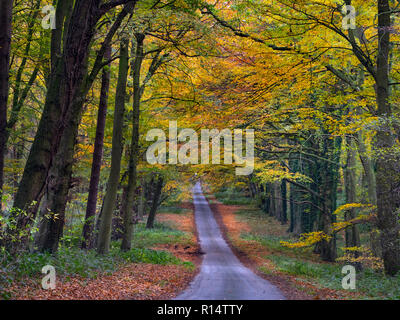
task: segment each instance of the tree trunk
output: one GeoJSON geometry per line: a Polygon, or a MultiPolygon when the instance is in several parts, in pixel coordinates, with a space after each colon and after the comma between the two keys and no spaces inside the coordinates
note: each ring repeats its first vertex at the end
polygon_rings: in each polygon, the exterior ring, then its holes
{"type": "Polygon", "coordinates": [[[281,221],[282,213],[283,209],[282,205],[283,201],[282,202],[281,183],[279,182],[274,182],[273,185],[273,192],[274,204],[275,208],[274,209],[274,214],[276,220],[281,221]]]}
{"type": "Polygon", "coordinates": [[[380,119],[380,125],[377,130],[375,148],[377,155],[377,172],[376,176],[377,196],[378,220],[378,227],[380,231],[380,238],[384,263],[385,272],[390,275],[395,275],[400,269],[400,241],[399,232],[400,230],[398,212],[400,205],[400,160],[398,155],[394,151],[396,145],[391,123],[392,112],[389,97],[389,70],[388,59],[390,51],[390,32],[386,31],[390,29],[391,24],[390,17],[390,6],[388,0],[378,0],[378,46],[377,69],[376,81],[377,109],[377,114],[380,119]]]}
{"type": "MultiPolygon", "coordinates": [[[[98,114],[97,122],[96,135],[95,139],[90,181],[88,198],[85,219],[82,236],[83,240],[81,245],[82,249],[88,248],[93,234],[94,221],[96,213],[98,191],[98,187],[100,179],[100,173],[103,153],[104,135],[108,103],[108,97],[110,82],[110,64],[108,67],[103,70],[101,90],[98,114]]],[[[106,60],[111,60],[111,48],[110,44],[107,48],[105,55],[106,60]]]]}
{"type": "MultiPolygon", "coordinates": [[[[111,232],[111,240],[113,241],[117,241],[122,239],[123,237],[124,225],[124,221],[123,203],[128,200],[127,199],[127,186],[123,186],[122,189],[122,194],[118,194],[118,190],[117,192],[116,205],[114,210],[114,214],[112,219],[111,232]]],[[[120,185],[118,189],[121,189],[121,185],[120,185]]]]}
{"type": "Polygon", "coordinates": [[[281,190],[282,206],[282,210],[280,222],[283,224],[286,224],[287,222],[287,184],[286,180],[283,180],[281,183],[281,190]]]}
{"type": "Polygon", "coordinates": [[[127,251],[131,249],[131,244],[134,224],[133,217],[133,209],[134,199],[137,183],[137,167],[139,148],[139,131],[140,109],[141,90],[140,81],[141,68],[144,57],[143,46],[144,38],[145,38],[144,34],[139,33],[135,34],[136,42],[135,58],[132,63],[133,85],[134,92],[133,101],[133,117],[132,139],[130,149],[129,169],[128,170],[129,174],[127,190],[127,199],[122,205],[124,206],[123,210],[124,214],[124,230],[121,247],[122,251],[127,251]]]}
{"type": "Polygon", "coordinates": [[[338,165],[340,157],[340,143],[341,139],[337,138],[335,139],[323,138],[322,145],[321,154],[325,155],[330,161],[322,161],[319,173],[320,175],[320,193],[322,197],[321,203],[320,205],[321,209],[319,221],[319,231],[323,231],[327,235],[331,236],[331,240],[324,240],[317,246],[320,256],[325,261],[335,262],[337,256],[336,237],[332,230],[332,223],[335,222],[335,218],[333,214],[336,208],[336,200],[338,177],[338,165]]]}
{"type": "Polygon", "coordinates": [[[145,201],[144,178],[141,179],[140,192],[138,210],[138,219],[141,220],[143,219],[145,212],[145,201]]]}
{"type": "MultiPolygon", "coordinates": [[[[71,183],[72,171],[74,156],[74,151],[86,96],[88,91],[96,77],[97,73],[101,69],[97,69],[96,62],[90,76],[86,75],[82,86],[74,99],[72,107],[66,116],[66,123],[65,128],[61,137],[60,146],[55,158],[54,162],[50,168],[46,185],[46,206],[42,209],[46,211],[41,213],[41,227],[48,232],[41,238],[42,242],[37,245],[40,251],[56,252],[58,248],[58,244],[61,237],[64,225],[65,213],[65,209],[67,202],[67,198],[71,183]]],[[[100,51],[97,56],[96,60],[102,61],[104,55],[110,41],[107,36],[103,44],[104,52],[100,51]]],[[[87,71],[87,63],[83,63],[83,68],[87,71]]],[[[39,233],[44,234],[44,232],[39,233]]]]}
{"type": "Polygon", "coordinates": [[[129,65],[129,42],[127,39],[123,39],[121,43],[120,62],[117,88],[115,105],[113,131],[111,167],[107,188],[102,210],[102,216],[100,222],[97,244],[97,250],[99,254],[103,254],[108,253],[110,245],[112,219],[119,183],[121,163],[123,148],[123,130],[122,132],[125,109],[125,104],[126,88],[129,65]]]}
{"type": "MultiPolygon", "coordinates": [[[[0,3],[0,76],[0,199],[1,199],[4,181],[4,162],[6,150],[7,124],[7,108],[9,88],[9,74],[10,52],[11,41],[12,21],[13,0],[2,0],[0,3]]],[[[2,202],[0,202],[0,211],[2,211],[2,202]]]]}
{"type": "MultiPolygon", "coordinates": [[[[294,235],[298,236],[306,231],[303,217],[304,215],[304,209],[307,207],[301,203],[305,195],[303,191],[298,187],[292,184],[290,187],[290,193],[289,197],[290,201],[290,223],[289,232],[293,233],[294,235]]],[[[293,158],[297,156],[291,153],[289,161],[289,165],[293,172],[301,171],[301,168],[299,164],[299,160],[293,158]]]]}
{"type": "MultiPolygon", "coordinates": [[[[346,204],[357,203],[356,192],[357,185],[356,180],[356,151],[354,143],[354,138],[350,136],[346,136],[347,146],[347,156],[345,174],[344,173],[345,182],[346,204]]],[[[345,233],[346,247],[360,247],[360,237],[357,225],[353,225],[353,226],[346,228],[345,233]]],[[[345,212],[345,220],[348,221],[354,219],[356,216],[356,209],[353,208],[345,212]]],[[[359,256],[359,252],[355,251],[352,251],[353,258],[357,258],[359,256]]],[[[355,267],[359,270],[361,269],[361,265],[356,262],[355,267]]]]}
{"type": "MultiPolygon", "coordinates": [[[[368,192],[368,203],[376,206],[377,204],[376,176],[375,173],[374,163],[370,156],[368,156],[367,149],[365,144],[363,140],[362,132],[359,131],[355,140],[357,143],[359,157],[363,166],[365,175],[367,188],[368,192]]],[[[370,244],[373,255],[378,257],[382,257],[381,248],[379,238],[379,234],[375,224],[372,223],[370,234],[370,244]]]]}
{"type": "Polygon", "coordinates": [[[58,250],[59,241],[62,235],[65,221],[65,212],[69,190],[71,185],[71,181],[75,146],[78,132],[78,128],[81,121],[84,101],[86,94],[82,92],[79,99],[75,101],[68,117],[65,129],[61,138],[60,147],[55,157],[54,162],[49,171],[48,178],[46,183],[45,200],[46,206],[42,207],[44,211],[40,213],[41,219],[41,227],[47,232],[39,232],[46,235],[41,238],[42,242],[38,244],[38,251],[54,253],[58,250]]]}
{"type": "Polygon", "coordinates": [[[360,160],[363,166],[367,182],[368,196],[370,204],[377,205],[376,186],[376,180],[374,164],[372,159],[368,155],[366,146],[363,140],[362,132],[359,131],[355,140],[357,142],[357,146],[360,160]]]}
{"type": "Polygon", "coordinates": [[[159,200],[160,198],[163,186],[163,178],[159,175],[157,182],[157,183],[154,189],[154,193],[151,207],[147,221],[146,227],[147,229],[151,229],[154,227],[154,223],[157,210],[159,204],[159,200]]]}

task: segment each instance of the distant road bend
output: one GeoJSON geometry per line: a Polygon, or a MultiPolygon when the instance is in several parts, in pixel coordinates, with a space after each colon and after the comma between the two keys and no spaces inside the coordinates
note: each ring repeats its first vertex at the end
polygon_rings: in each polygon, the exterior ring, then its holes
{"type": "Polygon", "coordinates": [[[202,193],[201,184],[197,183],[193,190],[193,194],[195,209],[195,218],[201,246],[202,250],[205,254],[200,272],[189,286],[190,287],[175,299],[177,300],[284,300],[285,298],[275,286],[255,274],[243,265],[234,254],[222,236],[220,229],[209,206],[207,201],[202,193]]]}

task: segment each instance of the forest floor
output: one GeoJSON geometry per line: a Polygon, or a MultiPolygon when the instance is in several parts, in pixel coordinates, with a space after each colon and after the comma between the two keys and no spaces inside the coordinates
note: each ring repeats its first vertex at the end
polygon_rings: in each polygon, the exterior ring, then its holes
{"type": "Polygon", "coordinates": [[[357,276],[357,290],[345,290],[341,288],[341,281],[344,276],[341,272],[343,265],[338,263],[327,263],[320,260],[318,255],[312,253],[312,249],[288,249],[280,245],[281,240],[289,241],[290,237],[287,232],[288,225],[283,225],[259,210],[253,203],[240,203],[242,199],[237,195],[228,199],[213,194],[205,190],[206,196],[223,233],[225,238],[242,263],[259,275],[279,288],[288,299],[301,300],[343,300],[366,299],[398,299],[400,294],[399,279],[392,279],[367,271],[357,276]]]}
{"type": "MultiPolygon", "coordinates": [[[[114,242],[109,255],[98,256],[95,251],[83,251],[78,248],[79,241],[68,234],[64,241],[77,241],[71,249],[71,243],[66,243],[55,257],[43,254],[29,254],[21,257],[16,266],[0,266],[0,298],[20,300],[134,300],[170,299],[175,297],[186,289],[199,271],[203,255],[199,247],[194,218],[194,206],[187,198],[182,204],[166,207],[162,207],[157,215],[154,230],[145,229],[145,221],[140,222],[135,229],[132,250],[126,253],[119,252],[119,242],[114,242]],[[44,275],[40,273],[42,267],[49,264],[54,265],[57,273],[57,284],[55,290],[43,290],[40,283],[44,275]],[[5,278],[10,285],[4,287],[5,278]]],[[[243,264],[279,288],[286,298],[295,300],[400,299],[400,276],[393,278],[368,270],[357,275],[357,291],[342,290],[342,264],[321,262],[318,255],[313,254],[311,249],[290,249],[281,246],[280,241],[294,240],[287,232],[288,225],[283,225],[257,208],[249,199],[240,195],[213,194],[205,187],[204,193],[226,240],[243,264]]]]}
{"type": "Polygon", "coordinates": [[[154,230],[146,230],[143,222],[137,226],[133,243],[135,250],[143,255],[141,263],[121,263],[110,271],[98,270],[94,269],[90,276],[75,274],[71,272],[65,272],[61,275],[57,275],[56,290],[42,290],[41,285],[41,280],[44,275],[37,272],[32,276],[26,276],[14,281],[11,287],[6,290],[10,299],[21,300],[126,300],[134,299],[138,300],[171,299],[185,289],[197,273],[202,259],[197,240],[194,221],[193,205],[187,202],[175,208],[162,208],[157,216],[154,230]],[[144,255],[150,253],[149,258],[144,255]]]}

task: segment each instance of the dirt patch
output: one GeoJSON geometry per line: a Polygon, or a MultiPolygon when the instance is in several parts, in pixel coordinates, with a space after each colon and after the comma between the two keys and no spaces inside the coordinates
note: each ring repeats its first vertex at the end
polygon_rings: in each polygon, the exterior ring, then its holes
{"type": "Polygon", "coordinates": [[[160,245],[152,248],[156,250],[161,250],[168,251],[178,258],[183,261],[190,262],[192,262],[198,270],[201,265],[203,254],[201,251],[199,246],[184,245],[176,244],[164,244],[166,245],[160,245]]]}
{"type": "Polygon", "coordinates": [[[196,239],[194,222],[193,214],[178,214],[162,213],[157,216],[157,221],[160,222],[168,224],[173,224],[174,228],[175,228],[181,231],[186,232],[192,235],[192,241],[196,243],[196,239]]]}
{"type": "Polygon", "coordinates": [[[166,250],[170,252],[180,259],[184,261],[189,261],[193,263],[196,267],[197,272],[198,272],[202,262],[203,254],[200,247],[194,215],[194,207],[193,203],[185,202],[181,204],[182,209],[183,208],[190,211],[190,213],[180,214],[173,214],[165,213],[157,215],[157,221],[161,222],[170,223],[172,222],[177,229],[184,232],[191,234],[191,244],[184,245],[178,244],[170,244],[160,245],[153,248],[159,250],[166,250]]]}

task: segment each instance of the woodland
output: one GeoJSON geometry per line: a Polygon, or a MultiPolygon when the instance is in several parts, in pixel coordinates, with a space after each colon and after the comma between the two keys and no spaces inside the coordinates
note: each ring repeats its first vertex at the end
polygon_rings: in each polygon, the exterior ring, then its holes
{"type": "Polygon", "coordinates": [[[283,227],[285,236],[274,245],[292,256],[307,251],[318,261],[332,265],[351,264],[361,273],[375,274],[398,285],[391,298],[400,299],[400,89],[400,2],[392,0],[227,0],[0,0],[0,298],[13,298],[9,289],[22,278],[41,275],[41,268],[50,262],[71,274],[100,269],[112,260],[178,263],[175,257],[138,245],[138,235],[159,230],[158,214],[190,200],[190,189],[199,178],[219,200],[235,205],[251,203],[261,213],[259,221],[273,221],[283,227]],[[152,143],[145,136],[152,129],[169,130],[170,121],[176,121],[179,129],[188,128],[200,133],[202,129],[255,130],[255,164],[253,173],[246,176],[236,175],[236,164],[150,164],[145,154],[152,143]],[[76,262],[74,271],[69,270],[68,260],[76,262]]]}

